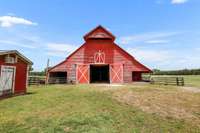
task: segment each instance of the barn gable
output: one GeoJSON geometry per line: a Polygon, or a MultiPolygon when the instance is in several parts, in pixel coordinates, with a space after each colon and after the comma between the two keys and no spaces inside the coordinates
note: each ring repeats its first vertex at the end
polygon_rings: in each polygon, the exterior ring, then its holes
{"type": "Polygon", "coordinates": [[[71,55],[63,62],[66,62],[62,64],[62,68],[64,68],[64,65],[67,61],[72,62],[74,61],[75,64],[75,62],[84,63],[94,63],[94,56],[95,52],[102,51],[104,51],[108,54],[104,55],[109,57],[111,58],[106,58],[106,62],[109,63],[117,62],[121,62],[125,63],[125,61],[129,60],[134,66],[132,69],[136,71],[148,72],[151,71],[151,70],[147,68],[147,67],[140,63],[131,55],[124,50],[116,44],[113,43],[106,46],[100,47],[97,50],[96,48],[98,44],[97,45],[95,44],[92,45],[84,44],[71,55]],[[91,52],[88,53],[88,51],[89,51],[91,52]],[[86,50],[87,52],[85,52],[86,50]]]}
{"type": "Polygon", "coordinates": [[[85,41],[87,41],[89,39],[112,39],[114,41],[115,40],[115,36],[103,27],[100,25],[98,26],[84,36],[85,41]]]}
{"type": "MultiPolygon", "coordinates": [[[[97,65],[103,67],[100,69],[105,69],[101,72],[109,71],[111,77],[112,75],[112,71],[114,71],[114,79],[110,78],[109,82],[111,83],[118,82],[131,82],[133,78],[133,71],[137,75],[141,76],[141,73],[151,72],[151,70],[146,67],[142,64],[138,62],[135,58],[120,47],[116,44],[114,43],[115,37],[115,36],[111,34],[111,33],[101,26],[98,26],[93,30],[85,35],[84,38],[86,42],[66,58],[67,59],[49,70],[49,73],[54,72],[67,72],[68,77],[67,78],[68,81],[72,81],[77,82],[78,78],[77,75],[81,75],[80,77],[81,79],[79,83],[83,82],[84,84],[87,80],[87,83],[91,83],[90,78],[87,74],[94,73],[97,71],[101,71],[101,70],[96,70],[99,68],[95,68],[94,72],[91,72],[94,70],[87,70],[97,65]],[[122,68],[119,71],[118,68],[122,68]],[[86,73],[83,74],[82,71],[86,73]],[[107,69],[108,67],[109,69],[108,71],[107,69]],[[116,73],[118,74],[116,77],[116,73]]],[[[140,77],[136,79],[140,79],[142,77],[140,77]]]]}

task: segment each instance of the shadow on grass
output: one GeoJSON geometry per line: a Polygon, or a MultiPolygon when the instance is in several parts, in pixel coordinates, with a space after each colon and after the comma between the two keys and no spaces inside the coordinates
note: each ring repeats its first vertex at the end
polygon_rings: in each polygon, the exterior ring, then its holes
{"type": "Polygon", "coordinates": [[[3,100],[10,98],[21,96],[32,95],[36,94],[36,92],[25,92],[27,93],[14,94],[8,94],[1,96],[0,97],[0,101],[3,100]]]}
{"type": "Polygon", "coordinates": [[[21,95],[32,95],[37,93],[35,92],[28,92],[26,93],[21,95]]]}

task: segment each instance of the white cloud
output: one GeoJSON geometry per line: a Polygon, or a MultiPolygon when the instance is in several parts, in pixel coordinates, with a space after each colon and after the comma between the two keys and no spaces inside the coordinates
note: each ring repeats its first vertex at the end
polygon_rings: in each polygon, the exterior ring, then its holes
{"type": "Polygon", "coordinates": [[[170,53],[169,51],[165,51],[159,50],[161,51],[154,50],[138,49],[128,48],[127,51],[137,59],[144,62],[161,62],[166,61],[171,59],[170,53]]]}
{"type": "Polygon", "coordinates": [[[171,41],[167,40],[147,40],[149,41],[145,41],[145,43],[154,44],[160,44],[169,43],[171,41]]]}
{"type": "Polygon", "coordinates": [[[119,43],[124,44],[128,44],[136,42],[145,42],[153,40],[163,40],[161,39],[165,38],[179,34],[178,32],[150,32],[152,33],[147,33],[135,35],[128,36],[122,37],[121,38],[120,36],[119,43]]]}
{"type": "Polygon", "coordinates": [[[25,18],[10,16],[1,16],[0,19],[0,26],[3,27],[11,27],[15,25],[37,25],[37,23],[35,23],[29,20],[23,19],[25,18]]]}
{"type": "Polygon", "coordinates": [[[77,46],[69,44],[55,43],[48,43],[47,46],[48,51],[47,54],[53,56],[57,56],[64,57],[62,56],[66,57],[68,54],[72,53],[76,48],[77,50],[77,46]]]}
{"type": "Polygon", "coordinates": [[[189,1],[187,0],[171,0],[171,3],[174,4],[183,4],[189,1]]]}
{"type": "Polygon", "coordinates": [[[0,40],[0,44],[3,45],[12,45],[25,48],[30,48],[31,49],[36,48],[36,47],[28,44],[28,45],[15,41],[5,40],[0,40]]]}
{"type": "Polygon", "coordinates": [[[178,69],[186,69],[184,68],[188,69],[195,68],[200,68],[200,54],[198,53],[192,52],[194,53],[186,53],[188,54],[188,58],[187,56],[182,57],[178,57],[173,60],[173,61],[174,62],[167,66],[169,67],[168,70],[171,66],[171,69],[177,68],[178,69]]]}
{"type": "Polygon", "coordinates": [[[77,47],[73,45],[69,44],[65,44],[55,43],[51,43],[47,44],[48,49],[50,50],[62,52],[70,52],[75,51],[73,50],[77,48],[77,47]]]}
{"type": "Polygon", "coordinates": [[[55,51],[49,51],[46,53],[48,56],[59,57],[67,57],[66,53],[55,51]]]}
{"type": "Polygon", "coordinates": [[[189,68],[187,69],[195,68],[199,68],[200,66],[200,55],[198,51],[193,51],[187,50],[183,52],[178,52],[175,50],[159,50],[149,49],[135,48],[137,49],[131,48],[129,48],[126,50],[138,60],[144,64],[148,66],[153,69],[155,68],[163,70],[169,70],[182,69],[189,68]],[[188,56],[185,56],[186,55],[188,56]]]}

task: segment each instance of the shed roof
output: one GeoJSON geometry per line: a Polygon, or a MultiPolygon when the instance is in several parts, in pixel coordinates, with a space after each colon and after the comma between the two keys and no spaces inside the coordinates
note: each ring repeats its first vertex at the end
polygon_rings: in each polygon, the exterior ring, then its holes
{"type": "Polygon", "coordinates": [[[2,55],[15,54],[19,56],[22,60],[26,62],[30,65],[33,65],[33,62],[26,57],[22,54],[16,50],[0,50],[0,57],[2,55]]]}

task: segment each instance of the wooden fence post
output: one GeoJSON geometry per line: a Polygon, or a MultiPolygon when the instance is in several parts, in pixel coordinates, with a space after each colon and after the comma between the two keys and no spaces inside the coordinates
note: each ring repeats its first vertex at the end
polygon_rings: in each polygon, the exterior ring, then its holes
{"type": "Polygon", "coordinates": [[[184,78],[182,76],[182,86],[184,86],[184,78]]]}
{"type": "Polygon", "coordinates": [[[178,87],[179,85],[179,80],[177,76],[176,78],[176,83],[178,87]]]}

